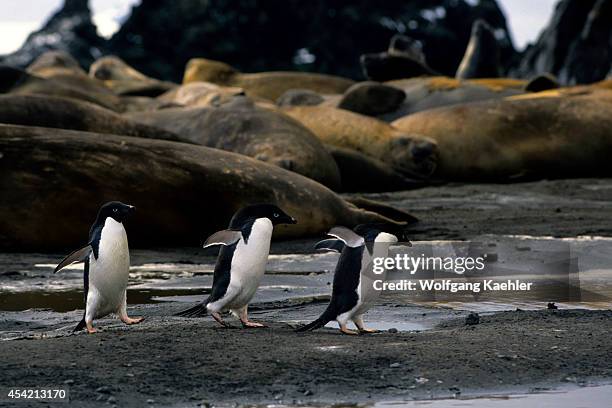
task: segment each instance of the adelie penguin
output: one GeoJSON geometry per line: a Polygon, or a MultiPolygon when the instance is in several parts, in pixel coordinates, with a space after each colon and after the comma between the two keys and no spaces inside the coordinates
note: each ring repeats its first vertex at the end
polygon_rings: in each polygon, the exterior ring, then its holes
{"type": "Polygon", "coordinates": [[[130,318],[127,313],[126,300],[126,290],[128,281],[130,261],[127,236],[123,223],[135,209],[133,206],[114,201],[105,204],[100,208],[96,219],[89,232],[89,242],[83,247],[73,252],[61,261],[54,271],[54,273],[75,262],[84,262],[84,287],[85,309],[83,317],[74,330],[78,331],[86,327],[89,334],[97,330],[93,326],[93,320],[115,312],[122,321],[129,325],[141,322],[144,318],[130,318]]]}
{"type": "MultiPolygon", "coordinates": [[[[309,331],[322,327],[332,320],[336,320],[343,334],[374,333],[378,331],[364,327],[363,314],[369,310],[381,293],[373,288],[374,279],[384,279],[384,275],[375,275],[373,271],[373,258],[388,257],[389,247],[393,244],[404,238],[402,229],[396,225],[386,224],[364,224],[356,227],[353,231],[344,227],[334,227],[327,234],[335,238],[320,241],[314,248],[340,252],[340,256],[335,269],[331,299],[329,305],[320,317],[314,321],[297,329],[297,332],[309,331]],[[350,320],[354,323],[359,332],[351,330],[346,326],[350,320]]],[[[407,241],[407,245],[412,245],[407,241]]]]}
{"type": "Polygon", "coordinates": [[[217,322],[224,326],[228,326],[221,317],[221,313],[229,310],[233,314],[239,318],[244,327],[264,327],[264,324],[249,321],[247,314],[247,308],[257,289],[264,274],[269,253],[273,227],[279,224],[295,224],[297,221],[273,204],[256,204],[241,209],[232,218],[228,229],[217,232],[210,236],[204,244],[204,248],[216,245],[222,245],[214,270],[212,290],[209,297],[203,302],[176,315],[186,317],[199,317],[210,313],[217,322]]]}

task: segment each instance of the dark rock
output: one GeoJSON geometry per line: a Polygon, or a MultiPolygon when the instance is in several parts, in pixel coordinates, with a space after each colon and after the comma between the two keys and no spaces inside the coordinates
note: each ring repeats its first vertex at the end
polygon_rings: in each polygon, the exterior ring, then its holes
{"type": "Polygon", "coordinates": [[[8,65],[24,68],[40,55],[47,51],[55,50],[64,51],[71,55],[83,66],[87,66],[106,52],[106,40],[98,36],[96,28],[91,19],[91,14],[88,4],[88,0],[65,0],[63,7],[50,18],[41,29],[30,34],[21,48],[13,53],[0,58],[1,62],[8,65]]]}
{"type": "Polygon", "coordinates": [[[480,316],[477,314],[479,313],[472,312],[466,317],[465,322],[466,325],[476,325],[480,323],[480,316]]]}
{"type": "Polygon", "coordinates": [[[558,308],[558,306],[553,302],[549,302],[547,305],[547,309],[550,310],[557,310],[558,308]]]}
{"type": "Polygon", "coordinates": [[[157,78],[179,80],[186,62],[192,57],[199,56],[227,62],[244,72],[276,70],[297,70],[328,73],[353,78],[361,78],[358,63],[360,55],[383,50],[393,35],[404,34],[419,42],[430,66],[435,70],[453,76],[469,40],[471,25],[481,17],[498,31],[502,48],[502,62],[507,63],[515,53],[503,15],[495,0],[480,0],[477,5],[468,4],[465,0],[433,0],[370,2],[347,0],[331,3],[321,0],[307,2],[294,0],[148,0],[133,9],[133,13],[110,42],[111,51],[142,72],[157,78]]]}
{"type": "Polygon", "coordinates": [[[612,59],[612,2],[605,0],[563,0],[558,3],[551,21],[535,43],[526,49],[517,65],[510,70],[510,74],[522,77],[530,77],[544,72],[548,72],[559,77],[561,84],[591,83],[604,79],[610,70],[612,59]]]}
{"type": "Polygon", "coordinates": [[[460,79],[481,78],[496,78],[501,76],[500,55],[500,51],[494,31],[484,20],[477,20],[474,24],[472,28],[470,41],[466,49],[464,56],[456,74],[456,78],[460,79]]]}

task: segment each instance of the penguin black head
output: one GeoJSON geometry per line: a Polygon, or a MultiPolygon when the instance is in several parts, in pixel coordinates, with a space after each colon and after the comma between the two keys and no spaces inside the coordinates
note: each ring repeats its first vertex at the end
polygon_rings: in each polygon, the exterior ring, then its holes
{"type": "Polygon", "coordinates": [[[134,206],[129,205],[116,201],[112,201],[103,205],[99,210],[97,218],[97,222],[102,223],[109,217],[113,218],[117,222],[121,223],[128,218],[131,213],[134,212],[135,208],[134,206]]]}
{"type": "Polygon", "coordinates": [[[230,223],[230,228],[239,228],[250,220],[261,218],[267,218],[271,221],[273,225],[284,224],[297,224],[296,220],[287,214],[277,206],[273,204],[255,204],[244,207],[234,214],[230,223]]]}
{"type": "Polygon", "coordinates": [[[366,242],[373,242],[378,239],[384,241],[391,242],[394,238],[398,241],[411,245],[406,234],[405,227],[389,223],[372,223],[368,224],[360,224],[354,228],[354,232],[363,237],[366,242]],[[384,236],[386,235],[391,235],[392,237],[384,236]]]}

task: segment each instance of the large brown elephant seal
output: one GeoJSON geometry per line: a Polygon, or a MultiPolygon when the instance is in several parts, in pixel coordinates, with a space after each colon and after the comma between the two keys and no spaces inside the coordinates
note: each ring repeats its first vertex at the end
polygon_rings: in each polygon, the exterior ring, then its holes
{"type": "Polygon", "coordinates": [[[275,72],[241,73],[229,65],[222,62],[200,58],[195,58],[188,61],[183,80],[184,84],[196,81],[212,82],[219,85],[243,88],[248,96],[256,98],[262,98],[271,101],[275,101],[285,92],[290,89],[306,89],[323,94],[329,94],[342,93],[354,83],[352,80],[324,74],[300,72],[275,72]]]}
{"type": "Polygon", "coordinates": [[[340,174],[333,159],[319,140],[307,129],[299,123],[281,113],[258,107],[245,97],[241,97],[232,102],[216,107],[175,108],[155,111],[125,114],[128,118],[141,123],[162,128],[177,134],[190,142],[243,154],[298,173],[317,181],[333,189],[340,188],[340,174]]]}
{"type": "Polygon", "coordinates": [[[133,68],[116,56],[106,56],[97,60],[90,66],[89,73],[91,77],[101,81],[117,95],[134,96],[145,96],[154,97],[162,94],[176,87],[177,84],[165,81],[161,81],[147,76],[133,68]]]}
{"type": "Polygon", "coordinates": [[[169,131],[163,129],[145,125],[129,120],[114,112],[89,103],[68,98],[39,95],[16,95],[6,94],[0,96],[0,123],[87,131],[99,133],[115,134],[138,137],[178,141],[183,139],[169,131]]]}
{"type": "Polygon", "coordinates": [[[406,96],[401,105],[396,110],[377,116],[383,120],[389,122],[413,113],[445,106],[491,99],[499,99],[509,96],[525,93],[524,88],[528,81],[505,78],[500,78],[465,80],[458,80],[454,78],[442,77],[429,77],[427,78],[416,78],[386,82],[386,84],[403,90],[406,96]]]}
{"type": "Polygon", "coordinates": [[[455,78],[460,79],[483,78],[496,78],[501,76],[500,47],[491,26],[481,19],[477,19],[473,24],[470,40],[468,44],[463,58],[456,72],[455,78]]]}
{"type": "Polygon", "coordinates": [[[316,106],[298,106],[283,108],[283,112],[296,119],[308,128],[324,143],[340,147],[350,148],[375,158],[386,163],[405,176],[418,177],[427,177],[434,171],[437,159],[437,151],[435,143],[429,139],[410,136],[377,119],[336,108],[316,106]]]}
{"type": "Polygon", "coordinates": [[[520,178],[612,176],[612,163],[609,158],[612,153],[612,91],[580,87],[576,89],[562,89],[522,95],[499,100],[493,100],[426,111],[407,116],[393,123],[397,128],[432,138],[438,142],[440,161],[434,176],[445,180],[504,181],[520,178]]]}
{"type": "MultiPolygon", "coordinates": [[[[278,237],[300,237],[322,234],[335,225],[351,227],[361,223],[414,221],[413,217],[386,206],[380,210],[397,218],[391,219],[380,214],[358,208],[315,181],[277,167],[240,155],[215,149],[181,143],[56,129],[0,125],[0,192],[0,248],[16,250],[48,250],[73,247],[84,242],[87,230],[100,204],[112,200],[128,202],[137,207],[137,215],[127,225],[131,246],[198,246],[204,236],[226,227],[233,212],[248,204],[266,202],[276,204],[298,220],[298,225],[278,229],[278,237]]],[[[363,203],[372,208],[378,207],[374,204],[363,203]]]]}
{"type": "Polygon", "coordinates": [[[124,109],[123,105],[119,97],[115,95],[103,86],[100,88],[94,86],[90,83],[91,79],[85,76],[86,80],[77,75],[62,75],[58,77],[44,78],[33,75],[27,72],[16,68],[0,65],[0,93],[23,94],[34,94],[66,97],[80,100],[90,102],[114,111],[119,112],[124,109]]]}
{"type": "Polygon", "coordinates": [[[412,189],[425,186],[425,183],[421,180],[415,180],[409,179],[397,172],[390,166],[386,163],[352,149],[330,145],[326,145],[326,147],[334,159],[340,171],[342,185],[340,191],[352,193],[381,192],[395,191],[412,189]]]}

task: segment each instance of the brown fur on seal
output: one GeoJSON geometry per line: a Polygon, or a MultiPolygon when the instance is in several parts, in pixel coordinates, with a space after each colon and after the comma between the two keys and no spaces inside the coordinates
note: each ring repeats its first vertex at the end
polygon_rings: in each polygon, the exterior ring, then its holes
{"type": "Polygon", "coordinates": [[[197,81],[211,82],[220,85],[238,87],[243,88],[248,96],[258,98],[263,98],[274,102],[285,92],[290,89],[305,89],[324,94],[342,93],[354,83],[354,81],[340,77],[322,74],[301,72],[275,72],[241,73],[229,65],[222,62],[200,58],[195,58],[188,61],[183,80],[184,84],[197,81]]]}
{"type": "Polygon", "coordinates": [[[190,142],[243,154],[293,171],[320,182],[334,190],[340,187],[340,175],[334,160],[321,143],[311,132],[299,123],[283,114],[256,106],[245,96],[237,97],[235,101],[216,107],[177,108],[129,114],[125,116],[141,123],[162,128],[177,134],[190,142]]]}
{"type": "Polygon", "coordinates": [[[323,142],[331,145],[353,149],[387,163],[403,175],[422,177],[427,177],[433,172],[437,160],[436,146],[430,139],[412,136],[399,130],[380,120],[348,111],[324,106],[298,106],[283,108],[283,112],[296,119],[308,128],[323,142]]]}
{"type": "Polygon", "coordinates": [[[523,178],[603,176],[612,175],[612,167],[609,158],[612,153],[612,91],[598,90],[591,87],[578,87],[574,89],[561,89],[521,95],[500,100],[493,100],[426,111],[407,116],[393,123],[397,128],[432,138],[438,142],[440,158],[439,165],[434,176],[445,180],[502,181],[523,178]]]}

